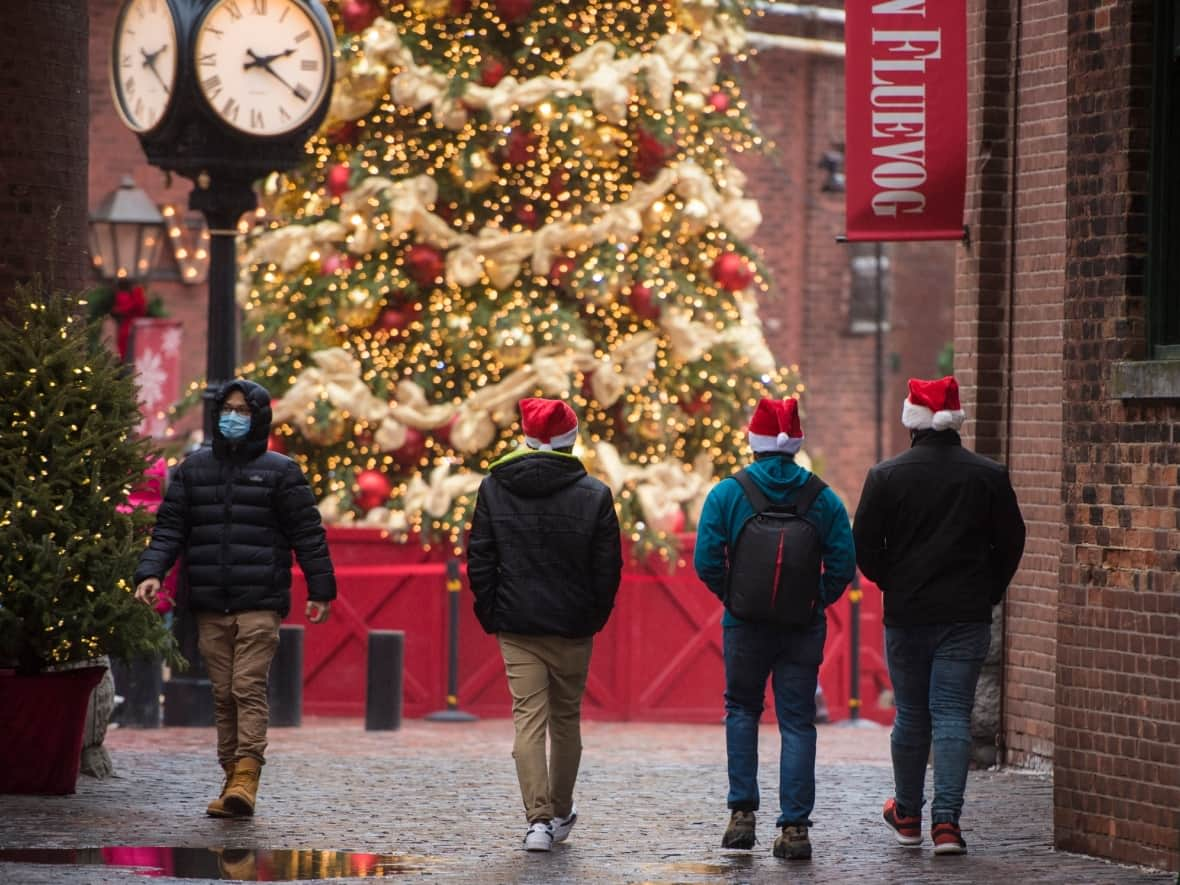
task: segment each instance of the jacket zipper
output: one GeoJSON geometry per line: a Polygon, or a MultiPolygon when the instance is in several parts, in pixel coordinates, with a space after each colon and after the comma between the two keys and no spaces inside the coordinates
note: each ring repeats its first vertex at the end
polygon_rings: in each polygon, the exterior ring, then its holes
{"type": "Polygon", "coordinates": [[[229,614],[229,586],[230,566],[228,562],[229,554],[229,535],[231,528],[231,503],[234,469],[232,464],[226,464],[223,468],[226,472],[226,479],[223,498],[223,527],[221,558],[221,587],[224,603],[224,611],[229,614]]]}

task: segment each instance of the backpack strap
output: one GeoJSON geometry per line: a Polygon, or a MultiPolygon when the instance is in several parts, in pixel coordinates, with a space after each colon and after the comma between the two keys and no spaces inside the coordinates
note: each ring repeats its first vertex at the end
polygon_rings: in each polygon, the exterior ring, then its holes
{"type": "Polygon", "coordinates": [[[801,488],[793,503],[796,514],[801,517],[807,513],[817,498],[828,486],[823,480],[813,473],[801,488]]]}
{"type": "Polygon", "coordinates": [[[773,505],[753,480],[745,468],[732,476],[740,485],[747,499],[753,507],[756,514],[766,511],[773,505]]]}

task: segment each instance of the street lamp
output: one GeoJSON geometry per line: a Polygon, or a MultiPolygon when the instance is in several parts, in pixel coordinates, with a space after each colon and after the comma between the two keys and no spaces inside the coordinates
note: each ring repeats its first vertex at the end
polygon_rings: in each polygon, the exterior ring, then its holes
{"type": "Polygon", "coordinates": [[[137,187],[130,176],[124,176],[119,187],[105,196],[89,219],[92,264],[101,279],[114,282],[146,279],[155,264],[164,235],[164,217],[152,199],[142,190],[137,187]]]}

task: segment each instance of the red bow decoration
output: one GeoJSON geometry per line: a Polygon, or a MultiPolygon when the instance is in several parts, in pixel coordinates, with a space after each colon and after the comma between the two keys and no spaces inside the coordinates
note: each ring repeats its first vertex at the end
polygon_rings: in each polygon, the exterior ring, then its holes
{"type": "Polygon", "coordinates": [[[147,303],[144,291],[141,286],[136,285],[129,289],[121,288],[116,292],[111,309],[111,315],[118,321],[116,341],[121,360],[126,360],[126,353],[131,330],[132,320],[147,315],[147,303]]]}

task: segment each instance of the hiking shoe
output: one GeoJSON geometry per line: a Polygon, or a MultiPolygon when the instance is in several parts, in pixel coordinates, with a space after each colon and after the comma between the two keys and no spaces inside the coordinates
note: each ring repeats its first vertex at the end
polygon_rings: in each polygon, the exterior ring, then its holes
{"type": "Polygon", "coordinates": [[[895,798],[891,798],[886,801],[883,810],[883,819],[894,832],[898,843],[904,846],[911,847],[919,846],[922,842],[921,827],[921,820],[920,816],[903,817],[898,812],[895,798]]]}
{"type": "Polygon", "coordinates": [[[539,821],[531,824],[524,838],[524,848],[529,851],[550,851],[554,840],[553,829],[549,821],[539,821]]]}
{"type": "Polygon", "coordinates": [[[960,828],[957,824],[950,822],[938,822],[933,824],[931,833],[934,844],[934,854],[939,855],[965,854],[967,850],[965,841],[962,836],[960,828]]]}
{"type": "Polygon", "coordinates": [[[577,820],[577,815],[576,806],[574,806],[566,817],[556,817],[551,822],[553,842],[558,843],[565,841],[577,820]]]}
{"type": "Polygon", "coordinates": [[[808,828],[806,824],[795,825],[787,824],[782,827],[773,845],[773,854],[776,858],[797,859],[810,859],[812,855],[812,848],[809,838],[808,828]]]}
{"type": "Polygon", "coordinates": [[[724,834],[721,847],[729,849],[752,849],[756,843],[755,814],[751,811],[734,810],[731,814],[731,818],[724,834]]]}

